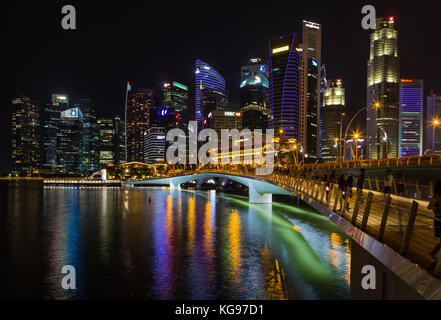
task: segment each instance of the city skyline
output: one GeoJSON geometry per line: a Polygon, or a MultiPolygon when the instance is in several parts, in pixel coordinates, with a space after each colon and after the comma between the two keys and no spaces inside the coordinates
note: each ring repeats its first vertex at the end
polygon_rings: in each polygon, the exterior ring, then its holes
{"type": "MultiPolygon", "coordinates": [[[[346,103],[349,114],[353,114],[360,109],[365,98],[363,94],[363,88],[366,82],[365,77],[365,71],[360,74],[361,81],[350,81],[355,78],[353,72],[344,71],[349,67],[341,63],[337,64],[332,60],[336,60],[332,51],[336,49],[329,45],[330,40],[335,40],[336,34],[330,31],[342,23],[336,15],[332,22],[323,12],[327,5],[323,5],[315,14],[307,13],[294,17],[283,27],[260,33],[260,41],[255,41],[250,33],[247,33],[254,47],[252,54],[245,45],[243,51],[231,50],[231,63],[222,63],[219,59],[225,59],[223,52],[217,54],[206,52],[212,50],[212,42],[199,43],[200,50],[188,46],[183,55],[191,55],[193,60],[181,64],[180,71],[173,67],[174,62],[170,60],[170,68],[166,65],[161,67],[168,76],[145,76],[143,80],[139,79],[139,71],[128,75],[123,79],[119,77],[117,83],[112,85],[120,87],[119,92],[108,91],[108,95],[112,95],[111,103],[104,102],[111,97],[103,97],[100,93],[101,89],[95,90],[91,89],[83,90],[78,85],[79,81],[72,81],[72,85],[63,85],[63,89],[85,94],[95,102],[97,114],[101,117],[116,114],[123,115],[124,98],[126,81],[130,81],[139,87],[155,89],[159,89],[162,84],[170,79],[176,80],[190,87],[194,86],[192,79],[195,58],[200,58],[216,68],[221,74],[225,74],[227,88],[233,104],[238,106],[240,90],[240,67],[250,58],[257,56],[268,57],[265,44],[272,37],[283,34],[284,30],[291,32],[300,32],[302,20],[314,21],[321,24],[323,28],[322,35],[322,63],[327,65],[327,73],[329,78],[342,77],[347,91],[346,103]],[[112,111],[104,114],[104,110],[112,111]],[[176,76],[170,74],[175,72],[176,76]]],[[[409,26],[400,22],[409,18],[409,13],[399,15],[398,10],[404,10],[399,6],[388,5],[391,9],[377,4],[377,16],[384,15],[395,15],[400,36],[399,47],[400,56],[406,59],[406,52],[412,52],[409,48],[412,42],[405,39],[413,38],[403,30],[409,26]]],[[[358,67],[361,71],[366,64],[368,54],[367,45],[370,31],[361,29],[358,25],[358,32],[359,36],[353,39],[360,42],[360,47],[353,48],[353,57],[345,57],[357,61],[358,67]]],[[[428,71],[412,72],[414,66],[406,66],[402,68],[402,77],[421,78],[425,80],[425,96],[431,88],[438,95],[441,88],[441,84],[436,82],[428,71]]],[[[42,84],[30,85],[26,83],[36,75],[22,70],[21,74],[25,81],[14,79],[10,85],[17,87],[19,83],[23,83],[19,89],[32,98],[36,96],[43,95],[42,84]]],[[[359,25],[362,15],[358,12],[361,7],[354,4],[354,18],[348,18],[348,22],[359,25]]],[[[0,160],[0,172],[7,172],[10,167],[10,160],[8,156],[0,160]]],[[[56,88],[50,85],[50,73],[42,82],[47,89],[56,88]]],[[[355,124],[363,127],[363,120],[356,119],[355,124]]],[[[145,59],[146,65],[151,66],[151,62],[145,59]]],[[[6,137],[10,134],[9,130],[5,132],[6,137]]],[[[230,42],[234,42],[235,37],[231,37],[230,42]]],[[[190,98],[190,108],[194,100],[190,98]]],[[[127,61],[127,65],[132,65],[131,61],[127,61]]],[[[76,78],[79,76],[74,74],[71,78],[76,78]]],[[[135,56],[133,65],[137,64],[135,56]]],[[[142,65],[141,70],[146,67],[142,65]]],[[[10,128],[10,124],[5,127],[10,128]]]]}

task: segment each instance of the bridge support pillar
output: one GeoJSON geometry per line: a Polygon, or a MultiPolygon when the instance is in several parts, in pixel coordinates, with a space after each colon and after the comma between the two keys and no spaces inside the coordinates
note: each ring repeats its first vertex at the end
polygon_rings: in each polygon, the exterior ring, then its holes
{"type": "Polygon", "coordinates": [[[180,184],[174,184],[174,183],[170,181],[170,190],[180,190],[180,184]]]}
{"type": "Polygon", "coordinates": [[[272,194],[261,194],[256,191],[252,185],[251,183],[249,186],[249,203],[272,203],[272,194]]]}

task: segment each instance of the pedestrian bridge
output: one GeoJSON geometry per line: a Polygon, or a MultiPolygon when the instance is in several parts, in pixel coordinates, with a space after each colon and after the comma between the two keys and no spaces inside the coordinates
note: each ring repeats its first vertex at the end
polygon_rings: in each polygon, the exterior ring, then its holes
{"type": "Polygon", "coordinates": [[[209,173],[202,173],[185,175],[160,179],[146,180],[128,182],[126,186],[145,185],[169,185],[171,189],[179,189],[181,184],[195,180],[208,180],[214,178],[228,179],[246,186],[249,191],[249,203],[272,203],[272,194],[288,195],[292,197],[292,193],[285,189],[274,184],[263,181],[257,178],[247,177],[233,174],[217,173],[211,172],[209,173]]]}

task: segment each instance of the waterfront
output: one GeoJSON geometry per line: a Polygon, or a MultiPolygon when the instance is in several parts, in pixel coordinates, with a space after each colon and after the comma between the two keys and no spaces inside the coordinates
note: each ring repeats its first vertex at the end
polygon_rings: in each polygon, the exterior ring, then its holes
{"type": "Polygon", "coordinates": [[[75,299],[116,298],[129,299],[349,299],[350,250],[348,241],[338,228],[325,218],[304,207],[296,208],[294,199],[291,203],[274,201],[272,205],[249,204],[246,197],[214,192],[175,190],[171,191],[166,188],[90,188],[44,187],[39,183],[25,182],[5,182],[0,185],[0,252],[2,256],[0,267],[0,298],[75,299]],[[77,276],[77,289],[68,291],[61,289],[62,269],[64,265],[75,265],[77,276]]]}

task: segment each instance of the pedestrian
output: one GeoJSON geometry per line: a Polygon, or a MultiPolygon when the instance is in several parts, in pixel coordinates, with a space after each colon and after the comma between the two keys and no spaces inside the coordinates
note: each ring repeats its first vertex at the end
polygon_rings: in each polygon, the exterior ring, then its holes
{"type": "Polygon", "coordinates": [[[405,192],[404,183],[404,175],[402,171],[399,171],[397,175],[396,183],[397,189],[397,194],[403,196],[405,192]]]}
{"type": "MultiPolygon", "coordinates": [[[[441,179],[440,179],[435,183],[434,188],[433,196],[427,208],[433,210],[435,215],[434,224],[434,236],[439,239],[441,239],[441,179]]],[[[440,251],[441,247],[441,240],[434,248],[430,253],[430,256],[435,259],[436,259],[436,254],[440,251]]]]}
{"type": "Polygon", "coordinates": [[[347,179],[346,181],[347,189],[347,195],[348,199],[347,204],[347,209],[349,212],[350,206],[350,201],[352,197],[352,189],[354,181],[354,178],[352,172],[347,179]]]}
{"type": "Polygon", "coordinates": [[[391,194],[392,189],[393,179],[392,171],[389,169],[388,168],[386,175],[384,179],[384,190],[383,190],[385,199],[386,201],[387,196],[391,194]]]}
{"type": "Polygon", "coordinates": [[[342,194],[342,196],[340,199],[340,210],[344,209],[343,208],[343,202],[346,197],[347,187],[346,181],[346,177],[345,174],[341,174],[339,178],[339,180],[338,185],[340,190],[342,194]]]}

